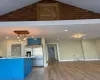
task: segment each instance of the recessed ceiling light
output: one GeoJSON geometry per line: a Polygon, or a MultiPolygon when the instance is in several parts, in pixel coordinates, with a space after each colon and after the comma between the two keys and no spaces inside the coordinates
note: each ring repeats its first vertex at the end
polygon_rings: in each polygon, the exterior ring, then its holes
{"type": "Polygon", "coordinates": [[[57,40],[59,40],[58,38],[57,40]]]}
{"type": "Polygon", "coordinates": [[[65,30],[63,31],[67,31],[69,30],[65,30]]]}
{"type": "Polygon", "coordinates": [[[17,38],[19,39],[21,37],[18,36],[17,38]]]}
{"type": "Polygon", "coordinates": [[[34,36],[31,37],[34,38],[34,36]]]}
{"type": "Polygon", "coordinates": [[[7,40],[9,37],[6,37],[7,40]]]}

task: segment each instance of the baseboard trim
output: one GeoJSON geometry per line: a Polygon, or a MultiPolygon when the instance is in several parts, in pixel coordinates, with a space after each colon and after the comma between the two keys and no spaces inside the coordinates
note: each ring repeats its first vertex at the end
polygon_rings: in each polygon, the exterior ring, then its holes
{"type": "Polygon", "coordinates": [[[44,67],[48,67],[48,64],[44,64],[44,67]]]}
{"type": "Polygon", "coordinates": [[[73,60],[59,60],[59,62],[64,62],[71,61],[75,61],[73,60]]]}
{"type": "Polygon", "coordinates": [[[84,61],[99,61],[99,59],[87,59],[84,61]]]}
{"type": "MultiPolygon", "coordinates": [[[[79,61],[99,61],[99,59],[87,59],[83,60],[85,59],[80,59],[79,61]]],[[[79,60],[59,60],[59,62],[64,62],[73,61],[77,61],[79,60]]]]}

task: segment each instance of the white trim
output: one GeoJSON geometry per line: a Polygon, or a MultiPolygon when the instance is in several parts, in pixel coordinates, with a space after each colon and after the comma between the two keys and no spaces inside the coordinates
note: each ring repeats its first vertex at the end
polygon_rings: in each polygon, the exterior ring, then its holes
{"type": "MultiPolygon", "coordinates": [[[[79,61],[99,61],[99,59],[89,59],[83,60],[85,59],[79,59],[79,61]]],[[[61,60],[58,62],[62,62],[73,61],[78,61],[76,60],[61,60]]]]}
{"type": "Polygon", "coordinates": [[[98,61],[100,59],[85,59],[85,61],[98,61]]]}
{"type": "Polygon", "coordinates": [[[43,67],[48,67],[48,63],[43,65],[45,66],[43,67]]]}
{"type": "MultiPolygon", "coordinates": [[[[76,60],[60,60],[60,62],[64,62],[71,61],[78,61],[76,60]]],[[[84,59],[79,59],[79,61],[84,61],[84,59]]]]}
{"type": "Polygon", "coordinates": [[[60,55],[59,48],[59,44],[57,42],[57,46],[58,58],[59,62],[60,60],[60,55]]]}
{"type": "Polygon", "coordinates": [[[76,61],[74,60],[59,60],[59,62],[63,62],[72,61],[76,61]]]}

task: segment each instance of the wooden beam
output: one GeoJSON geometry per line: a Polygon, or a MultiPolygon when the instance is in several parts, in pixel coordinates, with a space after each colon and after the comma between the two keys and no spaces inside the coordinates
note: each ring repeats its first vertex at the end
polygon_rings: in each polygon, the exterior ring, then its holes
{"type": "Polygon", "coordinates": [[[17,30],[15,31],[14,32],[14,33],[19,34],[29,34],[29,31],[25,30],[17,30]]]}

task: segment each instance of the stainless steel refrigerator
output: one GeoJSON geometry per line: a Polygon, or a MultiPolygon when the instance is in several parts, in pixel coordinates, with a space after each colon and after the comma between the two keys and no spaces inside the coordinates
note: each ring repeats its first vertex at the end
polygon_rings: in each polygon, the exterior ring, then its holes
{"type": "Polygon", "coordinates": [[[34,46],[33,49],[32,55],[36,57],[33,59],[33,66],[43,66],[43,50],[42,45],[37,45],[39,46],[34,46]]]}
{"type": "Polygon", "coordinates": [[[36,67],[40,66],[44,66],[43,61],[44,63],[43,58],[43,49],[42,45],[35,45],[31,46],[32,47],[28,46],[26,48],[26,52],[30,51],[31,53],[31,57],[34,56],[35,56],[33,59],[33,66],[38,66],[36,67]]]}

